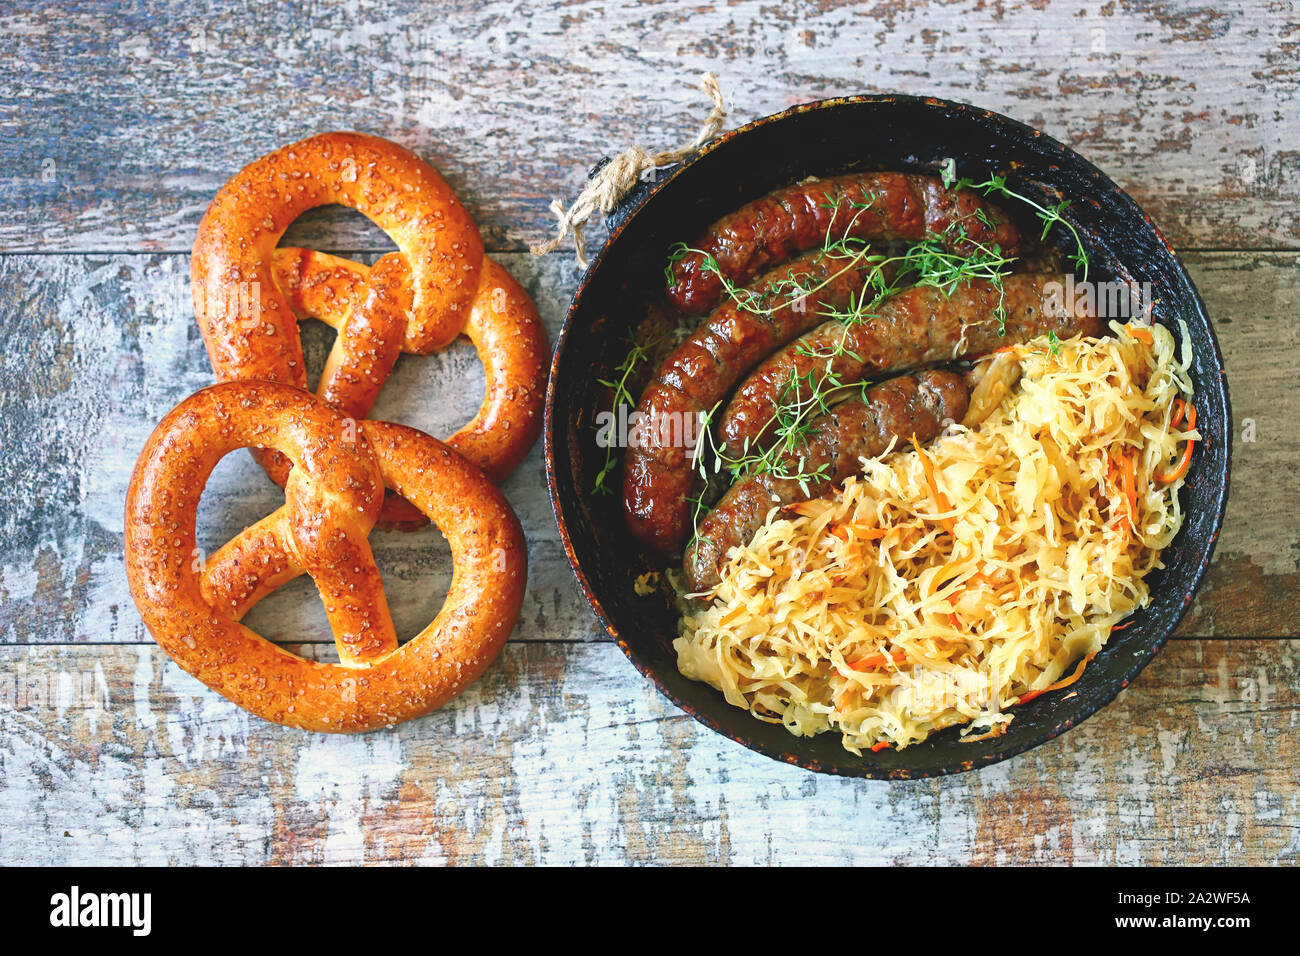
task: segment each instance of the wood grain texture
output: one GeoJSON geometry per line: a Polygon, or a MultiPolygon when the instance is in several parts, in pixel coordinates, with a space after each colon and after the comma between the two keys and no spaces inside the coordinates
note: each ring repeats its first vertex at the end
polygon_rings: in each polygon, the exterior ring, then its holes
{"type": "Polygon", "coordinates": [[[614,863],[1296,863],[1300,858],[1300,800],[1291,763],[1278,759],[1278,742],[1295,735],[1300,705],[1300,646],[1292,641],[1171,643],[1117,701],[1073,731],[1011,762],[953,778],[897,783],[820,777],[752,754],[674,710],[609,644],[513,644],[480,683],[441,711],[390,732],[350,737],[312,735],[267,725],[212,694],[152,648],[0,648],[0,819],[22,825],[0,827],[0,863],[96,862],[145,863],[614,863]]]}
{"type": "MultiPolygon", "coordinates": [[[[1007,113],[1076,147],[1130,191],[1181,248],[1296,248],[1300,243],[1299,13],[1288,0],[1208,6],[1198,0],[1141,0],[1086,5],[1070,0],[961,0],[943,5],[890,0],[641,4],[633,0],[447,2],[432,9],[416,0],[348,3],[98,2],[57,4],[7,3],[0,22],[7,49],[0,66],[0,251],[188,250],[203,209],[224,181],[253,158],[322,129],[353,128],[392,137],[437,164],[472,208],[493,250],[518,250],[550,230],[549,199],[575,194],[591,164],[633,142],[660,149],[690,139],[706,112],[695,83],[706,68],[719,73],[737,124],[821,96],[887,91],[945,96],[1007,113]]],[[[380,249],[384,239],[354,218],[326,212],[294,229],[295,240],[323,248],[380,249]]]]}
{"type": "MultiPolygon", "coordinates": [[[[219,0],[53,4],[23,0],[0,9],[0,508],[0,863],[475,862],[1298,863],[1300,806],[1295,767],[1300,640],[1202,640],[1300,635],[1300,401],[1294,390],[1300,345],[1300,11],[1288,0],[1211,7],[1194,0],[1041,0],[685,2],[483,0],[238,3],[219,0]],[[635,142],[654,150],[690,139],[706,113],[697,75],[718,72],[736,124],[818,97],[884,90],[945,96],[1002,111],[1073,145],[1139,200],[1184,255],[1223,340],[1237,428],[1230,507],[1211,576],[1178,635],[1126,693],[1078,729],[1015,760],[957,778],[889,784],[822,777],[767,760],[711,733],[670,706],[603,637],[573,583],[546,499],[540,449],[505,484],[530,542],[530,588],[514,639],[484,680],[439,713],[386,733],[340,739],[284,730],[248,716],[183,673],[149,640],[128,597],[122,566],[122,508],[130,465],[158,418],[212,378],[189,301],[187,253],[203,209],[232,173],[262,153],[325,128],[352,128],[392,137],[437,164],[472,209],[491,248],[534,295],[553,338],[577,280],[566,254],[537,261],[519,251],[551,230],[550,198],[575,194],[592,162],[635,142]]],[[[463,343],[431,359],[402,358],[374,413],[446,435],[474,414],[483,380],[472,350],[463,343]]],[[[447,546],[434,532],[373,538],[399,634],[412,634],[435,615],[450,575],[447,546]]],[[[200,543],[211,550],[278,504],[282,495],[243,453],[220,464],[200,507],[200,543]]],[[[317,657],[332,647],[316,591],[300,580],[253,612],[253,628],[317,657]]],[[[295,223],[288,241],[371,260],[390,244],[358,215],[326,208],[295,223]]],[[[311,366],[321,366],[330,335],[312,323],[304,336],[311,366]]]]}
{"type": "Polygon", "coordinates": [[[1294,424],[1300,420],[1300,396],[1295,388],[1300,365],[1300,257],[1292,253],[1262,256],[1190,255],[1183,258],[1207,305],[1224,352],[1235,427],[1230,497],[1223,529],[1207,581],[1177,634],[1221,637],[1300,635],[1300,435],[1294,424]]]}
{"type": "MultiPolygon", "coordinates": [[[[112,643],[149,641],[126,591],[121,542],[123,498],[135,456],[157,421],[182,398],[213,380],[190,309],[185,256],[145,255],[0,257],[0,337],[23,346],[0,351],[0,485],[13,503],[0,516],[0,643],[112,643]]],[[[1289,253],[1193,254],[1186,260],[1221,330],[1238,429],[1230,510],[1210,578],[1180,636],[1293,636],[1300,632],[1300,473],[1295,468],[1300,442],[1290,423],[1300,419],[1300,401],[1293,387],[1300,335],[1292,317],[1300,311],[1300,256],[1289,253]]],[[[539,446],[504,486],[525,528],[530,546],[530,586],[516,639],[582,641],[602,635],[571,577],[548,501],[539,446]]],[[[482,373],[472,348],[463,343],[425,360],[404,355],[382,393],[374,415],[446,435],[472,416],[482,393],[482,373]]],[[[413,535],[377,532],[372,536],[400,634],[413,634],[435,616],[450,576],[449,551],[432,530],[413,535]]],[[[200,507],[200,545],[210,552],[283,502],[282,494],[242,452],[219,465],[200,507]]],[[[314,587],[303,578],[254,610],[249,624],[273,640],[332,643],[314,587]]],[[[562,260],[507,253],[502,260],[536,298],[553,339],[574,284],[572,274],[562,260]]],[[[305,325],[313,367],[322,363],[330,334],[316,322],[305,325]]]]}

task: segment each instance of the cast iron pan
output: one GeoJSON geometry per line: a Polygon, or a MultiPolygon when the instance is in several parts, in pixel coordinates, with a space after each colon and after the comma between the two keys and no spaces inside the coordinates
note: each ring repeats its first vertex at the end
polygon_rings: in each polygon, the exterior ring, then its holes
{"type": "Polygon", "coordinates": [[[547,396],[545,450],[550,496],[570,562],[592,609],[631,662],[673,702],[706,726],[758,752],[814,771],[878,778],[912,778],[961,772],[995,763],[1053,739],[1111,701],[1146,665],[1183,617],[1207,569],[1222,521],[1228,490],[1231,416],[1220,348],[1200,297],[1166,240],[1133,200],[1091,164],[1048,136],[997,113],[943,100],[894,95],[873,95],[819,101],[764,118],[706,144],[696,156],[641,186],[610,220],[610,236],[576,291],[554,355],[547,396]],[[595,445],[593,413],[605,397],[599,383],[626,356],[628,331],[641,317],[641,304],[663,294],[663,267],[672,242],[692,239],[714,219],[775,188],[811,176],[872,169],[935,172],[951,156],[958,174],[981,182],[990,174],[1005,174],[1010,188],[1040,203],[1070,199],[1068,216],[1080,231],[1091,256],[1091,278],[1152,282],[1156,299],[1154,319],[1177,330],[1178,319],[1187,324],[1195,357],[1192,369],[1201,442],[1184,492],[1185,526],[1163,556],[1167,568],[1152,579],[1152,603],[1134,615],[1130,626],[1116,633],[1070,692],[1048,694],[1022,707],[1002,738],[962,744],[954,727],[909,748],[856,756],[844,750],[835,732],[802,739],[728,704],[714,688],[681,676],[671,647],[676,617],[664,595],[638,596],[633,589],[637,576],[667,563],[644,555],[624,528],[619,495],[594,495],[592,489],[605,453],[595,445]]]}

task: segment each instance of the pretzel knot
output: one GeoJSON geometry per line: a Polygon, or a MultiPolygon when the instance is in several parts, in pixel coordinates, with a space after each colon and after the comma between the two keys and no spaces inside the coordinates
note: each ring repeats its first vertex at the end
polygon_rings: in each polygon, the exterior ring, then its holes
{"type": "Polygon", "coordinates": [[[462,691],[496,658],[518,618],[526,579],[525,543],[517,518],[497,488],[474,466],[443,443],[414,429],[373,420],[358,424],[301,389],[271,383],[235,382],[213,385],[186,399],[161,421],[141,452],[127,493],[126,560],[130,591],[152,636],[182,668],[234,702],[267,720],[314,731],[343,732],[375,729],[428,713],[462,691]],[[395,490],[433,521],[449,541],[455,569],[446,601],[436,619],[410,642],[399,645],[367,537],[379,515],[386,487],[395,490]],[[215,465],[226,454],[240,447],[275,449],[291,461],[284,506],[239,534],[205,562],[195,540],[198,499],[215,465]],[[338,651],[339,664],[309,661],[274,645],[238,622],[259,600],[302,573],[310,574],[320,591],[338,651]]]}
{"type": "MultiPolygon", "coordinates": [[[[377,137],[342,132],[321,134],[279,150],[247,166],[219,191],[201,222],[190,265],[194,306],[214,370],[221,380],[263,380],[308,387],[297,322],[308,317],[323,320],[338,332],[317,388],[319,398],[353,418],[367,417],[400,352],[424,355],[442,348],[463,333],[475,344],[484,366],[487,390],[477,417],[447,441],[495,480],[503,480],[525,456],[540,431],[548,345],[544,327],[529,296],[499,264],[484,256],[482,239],[471,216],[436,170],[402,147],[377,137]],[[292,221],[311,207],[336,203],[353,207],[382,227],[399,248],[371,266],[310,250],[276,246],[292,221]]],[[[379,516],[385,524],[423,523],[419,512],[399,498],[390,498],[379,516]]],[[[278,452],[254,451],[255,458],[284,487],[290,462],[278,452]]]]}

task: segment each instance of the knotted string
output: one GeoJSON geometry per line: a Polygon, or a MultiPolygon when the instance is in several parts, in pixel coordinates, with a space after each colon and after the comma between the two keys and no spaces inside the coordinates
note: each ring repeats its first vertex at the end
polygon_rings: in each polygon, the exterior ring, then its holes
{"type": "Polygon", "coordinates": [[[705,72],[699,86],[708,96],[712,105],[706,121],[690,143],[651,155],[636,144],[625,150],[596,172],[588,181],[575,201],[566,209],[558,198],[551,201],[550,208],[558,220],[557,234],[552,238],[529,246],[533,256],[543,256],[553,251],[571,234],[573,238],[576,262],[582,270],[588,267],[584,226],[598,209],[602,215],[609,215],[627,193],[633,189],[644,174],[656,168],[680,162],[721,131],[727,117],[724,101],[716,76],[711,72],[705,72]]]}

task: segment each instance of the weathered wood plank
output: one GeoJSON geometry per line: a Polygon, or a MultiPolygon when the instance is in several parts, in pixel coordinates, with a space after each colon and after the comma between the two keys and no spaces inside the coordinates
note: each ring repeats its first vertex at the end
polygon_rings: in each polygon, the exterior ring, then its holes
{"type": "MultiPolygon", "coordinates": [[[[943,95],[999,109],[1069,142],[1116,177],[1182,248],[1300,249],[1300,53],[1295,5],[1276,1],[1219,9],[1183,0],[1081,6],[1058,0],[774,4],[745,0],[722,5],[496,0],[428,6],[405,0],[328,5],[92,1],[72,7],[22,1],[0,10],[0,250],[102,254],[0,256],[0,804],[0,863],[437,862],[1296,862],[1300,857],[1300,802],[1293,773],[1300,641],[1176,641],[1118,701],[1070,734],[1012,762],[964,777],[892,785],[818,777],[756,756],[700,727],[667,704],[600,636],[573,583],[555,535],[537,450],[506,485],[530,540],[530,590],[515,641],[484,680],[442,712],[389,733],[342,739],[287,731],[253,719],[189,678],[149,642],[126,593],[121,560],[121,513],[129,465],[158,417],[211,377],[188,303],[186,251],[209,198],[235,169],[265,151],[324,128],[358,128],[390,136],[439,164],[475,212],[492,249],[515,250],[550,230],[549,197],[576,191],[590,162],[634,141],[656,148],[690,137],[704,113],[694,81],[704,68],[719,72],[737,123],[816,97],[882,89],[943,95]]],[[[1300,440],[1295,437],[1300,256],[1258,252],[1186,257],[1222,333],[1237,419],[1233,496],[1217,559],[1180,636],[1295,635],[1300,603],[1300,440]]],[[[428,360],[403,360],[376,413],[445,435],[472,414],[481,373],[467,346],[428,360]]],[[[449,573],[446,548],[432,534],[375,536],[399,631],[412,633],[434,615],[449,573]]],[[[200,529],[212,547],[276,505],[280,494],[242,454],[223,462],[204,501],[200,529]]],[[[249,620],[272,639],[326,641],[328,632],[310,584],[297,582],[249,620]]],[[[566,258],[505,255],[506,265],[531,288],[554,336],[575,280],[566,258]]],[[[291,237],[322,249],[380,251],[386,240],[357,216],[327,209],[303,218],[291,237]]],[[[327,337],[308,335],[317,362],[327,337]]]]}
{"type": "Polygon", "coordinates": [[[252,718],[182,673],[155,648],[0,648],[0,818],[20,825],[0,827],[0,863],[522,862],[789,863],[1295,863],[1300,857],[1300,803],[1290,751],[1300,710],[1300,648],[1295,641],[1172,643],[1117,701],[1063,737],[1004,764],[955,778],[894,784],[822,777],[760,757],[708,731],[667,704],[612,645],[511,645],[483,681],[441,711],[387,733],[333,738],[285,730],[252,718]]]}
{"type": "MultiPolygon", "coordinates": [[[[550,230],[549,197],[575,193],[589,165],[634,141],[657,149],[688,139],[703,119],[696,78],[706,68],[719,72],[736,124],[820,96],[887,90],[945,96],[1006,112],[1075,146],[1132,192],[1180,248],[1293,248],[1300,244],[1300,114],[1296,8],[1283,0],[1211,7],[1194,0],[1088,5],[1060,0],[960,1],[943,5],[897,2],[645,4],[624,0],[538,4],[517,0],[440,4],[435,12],[414,0],[337,4],[204,2],[67,4],[9,3],[0,18],[7,54],[0,63],[0,251],[187,250],[208,200],[233,171],[271,149],[326,128],[356,128],[393,137],[438,164],[470,205],[494,248],[517,250],[550,230]]],[[[383,238],[350,216],[314,215],[295,234],[308,244],[377,250],[383,238]]]]}
{"type": "MultiPolygon", "coordinates": [[[[0,484],[12,503],[0,516],[0,643],[147,642],[126,590],[121,555],[122,508],[133,458],[158,419],[183,397],[212,381],[209,366],[190,309],[184,256],[148,255],[0,257],[0,335],[8,345],[0,354],[0,484]]],[[[1294,467],[1300,443],[1290,424],[1300,418],[1300,400],[1294,388],[1300,334],[1291,318],[1300,310],[1300,261],[1294,254],[1196,254],[1187,260],[1220,325],[1239,426],[1229,515],[1210,582],[1181,634],[1204,636],[1296,635],[1300,611],[1300,475],[1294,467]],[[1255,442],[1241,440],[1247,420],[1253,422],[1255,442]]],[[[529,594],[517,638],[583,641],[599,635],[564,559],[546,495],[539,449],[504,486],[522,519],[531,547],[529,594]]],[[[472,415],[478,396],[466,385],[482,375],[468,345],[429,359],[402,357],[375,413],[445,435],[472,415]]],[[[427,531],[418,535],[375,534],[376,548],[401,633],[414,633],[436,614],[450,570],[441,538],[427,531]]],[[[279,504],[283,496],[242,453],[220,464],[200,515],[201,544],[212,549],[279,504]]],[[[311,585],[304,579],[272,598],[249,622],[274,640],[328,641],[328,631],[311,585]]],[[[504,263],[530,288],[554,337],[572,289],[573,276],[560,260],[510,254],[504,263]]],[[[312,334],[318,360],[323,357],[324,335],[312,334]]]]}
{"type": "Polygon", "coordinates": [[[1295,466],[1300,459],[1300,437],[1293,423],[1300,420],[1300,397],[1295,386],[1300,368],[1300,327],[1294,319],[1300,306],[1300,255],[1284,254],[1274,256],[1188,255],[1184,259],[1215,323],[1223,348],[1235,425],[1230,495],[1226,518],[1210,574],[1179,634],[1217,637],[1292,636],[1300,634],[1300,477],[1295,466]]]}

